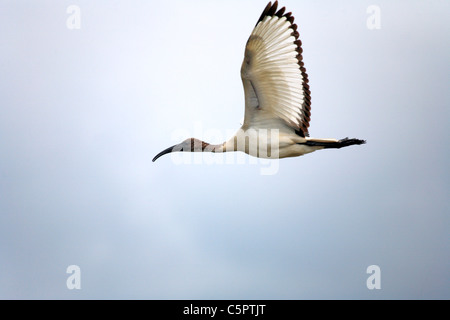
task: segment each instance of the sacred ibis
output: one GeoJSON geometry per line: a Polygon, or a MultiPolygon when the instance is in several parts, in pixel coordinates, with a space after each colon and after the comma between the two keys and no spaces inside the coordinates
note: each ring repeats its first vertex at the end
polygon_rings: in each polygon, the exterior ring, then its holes
{"type": "Polygon", "coordinates": [[[355,145],[365,144],[365,140],[355,139],[322,139],[310,138],[308,130],[311,112],[311,99],[308,77],[303,61],[301,43],[292,12],[285,13],[285,6],[277,11],[278,1],[273,4],[269,2],[257,22],[246,44],[244,59],[241,68],[241,76],[245,93],[245,112],[243,125],[234,136],[224,143],[216,145],[210,144],[195,138],[189,138],[178,144],[165,149],[154,157],[153,161],[165,154],[178,151],[191,152],[220,152],[241,151],[254,156],[266,158],[280,158],[300,156],[318,150],[330,148],[339,148],[355,145]]]}

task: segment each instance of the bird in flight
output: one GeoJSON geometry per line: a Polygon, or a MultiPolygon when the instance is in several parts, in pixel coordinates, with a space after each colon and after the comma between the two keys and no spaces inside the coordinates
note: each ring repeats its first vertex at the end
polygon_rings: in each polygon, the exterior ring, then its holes
{"type": "Polygon", "coordinates": [[[355,139],[323,139],[311,138],[308,131],[311,113],[311,96],[308,77],[303,61],[301,43],[292,12],[285,13],[285,7],[278,10],[278,0],[273,3],[269,2],[257,22],[246,44],[244,59],[241,68],[241,74],[245,95],[245,114],[242,126],[235,135],[225,142],[217,145],[208,143],[195,138],[189,138],[160,152],[153,158],[153,162],[163,155],[173,152],[220,152],[241,151],[253,156],[264,158],[282,158],[299,156],[319,150],[330,148],[338,148],[364,144],[365,140],[355,139]]]}

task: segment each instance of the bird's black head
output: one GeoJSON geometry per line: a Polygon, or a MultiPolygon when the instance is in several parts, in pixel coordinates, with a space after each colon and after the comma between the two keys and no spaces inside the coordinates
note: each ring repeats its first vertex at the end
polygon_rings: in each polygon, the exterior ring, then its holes
{"type": "Polygon", "coordinates": [[[170,147],[162,151],[155,156],[152,161],[154,162],[160,157],[166,154],[174,152],[202,152],[209,144],[201,140],[194,138],[189,138],[180,143],[170,147]]]}

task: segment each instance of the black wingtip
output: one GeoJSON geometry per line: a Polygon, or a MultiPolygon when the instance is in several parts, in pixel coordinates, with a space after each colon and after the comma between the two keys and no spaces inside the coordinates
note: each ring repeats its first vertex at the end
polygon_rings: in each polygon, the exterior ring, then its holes
{"type": "Polygon", "coordinates": [[[256,25],[263,20],[266,16],[270,16],[279,15],[283,13],[284,13],[285,9],[284,7],[277,11],[278,5],[278,1],[275,1],[272,5],[272,2],[269,2],[263,11],[261,15],[256,24],[256,25]]]}
{"type": "Polygon", "coordinates": [[[267,14],[268,16],[272,16],[276,13],[278,5],[278,1],[275,1],[273,5],[270,8],[267,14]]]}
{"type": "Polygon", "coordinates": [[[269,2],[263,11],[261,15],[256,24],[256,25],[261,21],[262,21],[267,14],[267,13],[270,9],[272,5],[272,4],[273,3],[269,2]]]}

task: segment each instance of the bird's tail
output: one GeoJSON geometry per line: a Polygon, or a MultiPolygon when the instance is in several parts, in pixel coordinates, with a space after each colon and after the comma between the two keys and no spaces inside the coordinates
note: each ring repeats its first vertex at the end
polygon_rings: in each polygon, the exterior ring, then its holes
{"type": "Polygon", "coordinates": [[[359,145],[364,144],[367,142],[364,140],[357,139],[351,138],[353,139],[346,138],[338,140],[330,139],[319,139],[309,138],[304,144],[308,146],[313,146],[327,148],[340,148],[349,146],[354,145],[359,145]]]}

